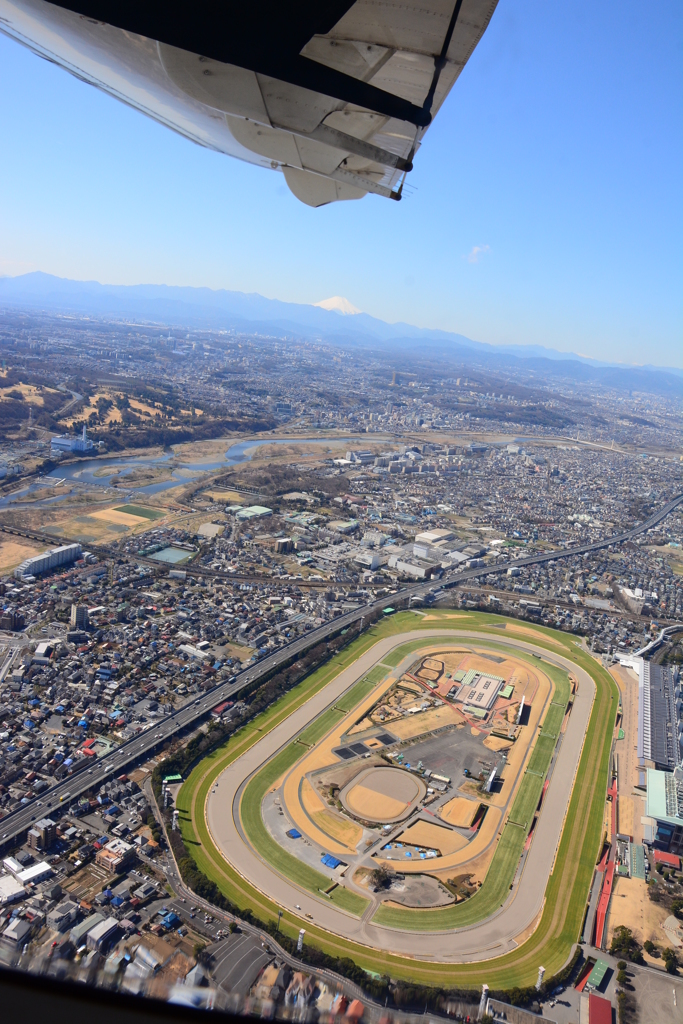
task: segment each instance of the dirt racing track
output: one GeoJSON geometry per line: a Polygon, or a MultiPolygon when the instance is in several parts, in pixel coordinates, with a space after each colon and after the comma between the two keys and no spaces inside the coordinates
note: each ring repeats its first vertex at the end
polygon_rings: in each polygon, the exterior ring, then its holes
{"type": "MultiPolygon", "coordinates": [[[[533,931],[543,910],[546,887],[553,868],[597,688],[590,674],[569,658],[509,634],[498,637],[462,627],[458,629],[444,624],[444,628],[415,630],[381,639],[289,716],[261,738],[219,774],[210,787],[204,809],[205,819],[212,841],[226,862],[273,903],[333,934],[368,947],[442,963],[462,963],[488,960],[516,949],[533,931]],[[321,891],[318,895],[296,884],[277,870],[277,866],[261,856],[247,838],[241,817],[241,801],[248,782],[277,754],[294,741],[307,726],[338,701],[355,684],[399,647],[424,641],[426,648],[437,641],[454,643],[472,641],[497,642],[527,655],[533,655],[573,675],[579,684],[559,747],[532,839],[520,861],[507,897],[488,917],[464,927],[441,926],[430,930],[428,911],[408,911],[405,927],[373,923],[379,904],[373,899],[357,900],[365,909],[356,916],[328,899],[321,891]],[[421,914],[418,937],[408,922],[411,913],[421,914]]],[[[349,889],[358,894],[363,891],[349,881],[349,889]]],[[[401,794],[404,802],[412,793],[401,794]]]]}

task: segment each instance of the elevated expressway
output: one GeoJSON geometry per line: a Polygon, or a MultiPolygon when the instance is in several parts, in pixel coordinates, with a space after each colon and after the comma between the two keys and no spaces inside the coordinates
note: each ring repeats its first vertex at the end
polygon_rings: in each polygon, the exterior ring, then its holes
{"type": "Polygon", "coordinates": [[[377,907],[371,906],[360,919],[290,882],[260,856],[248,842],[239,824],[239,804],[244,785],[272,756],[290,743],[309,723],[334,703],[373,667],[395,649],[409,642],[424,640],[426,644],[445,641],[497,640],[506,646],[537,655],[539,647],[506,634],[492,638],[490,633],[468,631],[464,623],[462,629],[443,627],[415,631],[382,639],[223,771],[211,784],[204,811],[210,835],[225,860],[254,886],[277,905],[299,917],[309,914],[317,926],[359,944],[431,961],[457,963],[492,959],[517,948],[524,932],[528,936],[543,909],[546,887],[558,848],[597,688],[589,674],[569,658],[543,648],[542,658],[574,674],[579,684],[528,853],[524,855],[507,901],[498,911],[480,922],[461,929],[416,933],[373,925],[371,916],[377,907]]]}
{"type": "MultiPolygon", "coordinates": [[[[335,618],[286,645],[238,674],[235,683],[221,683],[198,699],[176,710],[156,723],[154,727],[123,744],[97,761],[92,768],[67,778],[53,787],[41,799],[35,798],[0,820],[0,848],[11,845],[37,818],[53,813],[86,792],[148,758],[169,740],[195,726],[220,702],[239,693],[243,688],[257,680],[266,677],[298,655],[371,613],[380,611],[389,601],[393,603],[408,602],[411,597],[426,597],[435,587],[434,583],[428,582],[408,586],[381,600],[373,599],[367,604],[335,618]]],[[[664,505],[646,520],[626,532],[609,536],[591,543],[527,556],[486,566],[446,572],[438,583],[438,587],[452,587],[483,576],[505,574],[508,568],[515,566],[521,567],[589,553],[626,542],[660,522],[683,501],[683,494],[679,494],[664,505]]],[[[7,533],[45,540],[31,531],[3,526],[1,530],[7,533]]],[[[219,578],[231,579],[228,574],[214,573],[219,578]]]]}

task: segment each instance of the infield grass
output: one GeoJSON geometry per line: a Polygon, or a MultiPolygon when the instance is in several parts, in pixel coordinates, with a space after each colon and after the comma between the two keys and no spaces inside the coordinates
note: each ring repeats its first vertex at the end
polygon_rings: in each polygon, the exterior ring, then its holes
{"type": "Polygon", "coordinates": [[[351,711],[355,707],[370,694],[380,680],[387,674],[385,670],[380,670],[379,678],[372,678],[372,674],[366,676],[358,682],[348,691],[337,700],[335,707],[339,709],[346,714],[351,711]]]}
{"type": "MultiPolygon", "coordinates": [[[[545,761],[545,769],[542,765],[541,758],[535,768],[529,767],[525,773],[509,814],[509,823],[506,827],[506,832],[514,822],[515,827],[520,827],[523,834],[522,846],[531,825],[534,813],[539,801],[545,780],[547,767],[555,745],[554,741],[550,744],[545,744],[541,755],[545,761]]],[[[540,738],[537,742],[537,747],[544,742],[540,738]]],[[[509,878],[508,883],[513,880],[509,878]]]]}
{"type": "MultiPolygon", "coordinates": [[[[409,654],[422,648],[433,642],[430,640],[421,640],[407,643],[393,651],[383,659],[384,663],[394,668],[398,666],[409,654]]],[[[451,643],[451,638],[444,638],[445,642],[451,643]]],[[[438,627],[442,629],[443,623],[439,623],[438,627]]],[[[432,623],[427,623],[426,628],[430,627],[432,623]]]]}
{"type": "MultiPolygon", "coordinates": [[[[253,846],[267,863],[276,864],[279,872],[297,885],[315,894],[329,887],[330,879],[303,862],[276,842],[267,830],[261,815],[262,802],[268,790],[302,755],[300,744],[292,743],[274,757],[251,779],[244,792],[240,805],[240,812],[243,828],[253,846]]],[[[360,917],[370,901],[339,885],[330,895],[331,902],[360,917]]],[[[292,840],[292,845],[303,840],[292,840]]]]}
{"type": "Polygon", "coordinates": [[[555,684],[555,691],[552,698],[553,704],[561,704],[565,709],[571,695],[571,686],[568,674],[560,668],[544,661],[544,670],[555,684]]]}
{"type": "Polygon", "coordinates": [[[481,888],[469,899],[456,905],[435,910],[419,910],[382,904],[372,918],[373,924],[408,931],[444,931],[468,926],[485,919],[502,906],[509,894],[509,886],[519,861],[526,837],[526,829],[507,824],[500,838],[491,865],[481,888]]]}
{"type": "Polygon", "coordinates": [[[541,726],[540,737],[557,739],[559,735],[564,717],[565,709],[563,705],[551,702],[548,707],[544,720],[541,726]]]}
{"type": "Polygon", "coordinates": [[[335,706],[326,710],[299,734],[298,740],[302,743],[311,746],[315,745],[346,713],[346,712],[335,706]]]}

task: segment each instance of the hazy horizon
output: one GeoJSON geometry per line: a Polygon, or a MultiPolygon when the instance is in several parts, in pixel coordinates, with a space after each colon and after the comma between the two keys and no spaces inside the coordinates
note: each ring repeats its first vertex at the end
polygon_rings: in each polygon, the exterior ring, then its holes
{"type": "Polygon", "coordinates": [[[374,197],[312,210],[291,197],[280,175],[201,149],[0,35],[1,127],[6,158],[0,167],[3,213],[0,223],[0,273],[16,275],[33,270],[123,284],[146,280],[257,293],[309,305],[336,294],[374,317],[455,332],[494,345],[527,344],[586,354],[602,361],[680,363],[681,341],[681,104],[679,39],[683,20],[681,6],[668,1],[654,7],[644,21],[634,3],[564,8],[529,0],[513,5],[501,0],[488,28],[420,149],[401,204],[374,197]]]}
{"type": "MultiPolygon", "coordinates": [[[[558,350],[549,345],[540,345],[532,343],[503,342],[498,344],[487,342],[442,328],[407,323],[399,320],[383,320],[353,306],[345,296],[335,296],[312,303],[289,302],[257,291],[245,292],[233,289],[204,286],[169,284],[162,282],[143,281],[127,284],[99,281],[95,278],[87,279],[64,278],[41,271],[32,271],[26,274],[18,275],[0,274],[0,281],[15,281],[40,275],[54,280],[76,285],[95,286],[104,289],[163,289],[199,292],[207,291],[215,295],[222,294],[240,296],[248,300],[263,300],[269,303],[278,303],[317,310],[339,319],[351,328],[357,315],[364,324],[367,316],[389,327],[410,327],[422,331],[432,331],[470,342],[475,346],[490,346],[493,350],[504,349],[520,354],[520,350],[528,349],[529,354],[553,353],[555,357],[586,360],[594,364],[635,369],[639,368],[683,371],[683,359],[680,365],[651,362],[630,362],[615,360],[602,360],[584,353],[558,350]]],[[[104,319],[114,314],[92,311],[90,315],[104,319]]],[[[14,304],[7,308],[18,309],[22,307],[16,299],[14,304]]],[[[263,319],[263,315],[251,317],[255,321],[263,319]]],[[[53,312],[59,312],[58,307],[53,307],[53,312]]],[[[4,298],[0,292],[0,305],[4,298]]]]}

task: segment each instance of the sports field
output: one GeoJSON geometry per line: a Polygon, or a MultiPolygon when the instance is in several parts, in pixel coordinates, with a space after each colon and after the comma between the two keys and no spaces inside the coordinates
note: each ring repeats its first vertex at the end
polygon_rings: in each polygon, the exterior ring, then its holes
{"type": "MultiPolygon", "coordinates": [[[[610,676],[566,634],[525,625],[539,649],[558,652],[585,670],[596,684],[595,697],[560,846],[546,892],[546,900],[540,923],[528,940],[513,952],[484,963],[458,964],[431,963],[373,949],[337,936],[285,909],[281,928],[294,937],[302,925],[307,928],[307,939],[336,956],[349,956],[368,970],[425,983],[474,986],[484,981],[497,987],[534,982],[540,961],[549,973],[559,968],[569,955],[581,925],[587,893],[600,840],[610,744],[616,708],[615,686],[610,676]]],[[[437,613],[426,619],[403,612],[377,624],[330,663],[308,678],[196,767],[178,797],[183,835],[198,864],[240,908],[250,907],[260,918],[276,920],[278,907],[227,864],[211,841],[203,812],[210,786],[220,772],[302,704],[381,637],[430,627],[437,637],[439,628],[477,630],[505,642],[500,627],[506,620],[485,614],[437,613]]],[[[510,825],[504,829],[496,851],[497,880],[459,907],[443,909],[478,914],[485,903],[493,909],[505,900],[509,888],[502,881],[517,864],[527,828],[510,825]]],[[[514,806],[525,796],[525,804],[516,808],[525,814],[532,813],[552,751],[550,740],[562,725],[564,695],[558,686],[554,694],[559,703],[550,707],[542,732],[549,735],[534,754],[539,776],[526,774],[524,782],[540,778],[540,783],[521,787],[514,806]]],[[[439,911],[403,911],[396,908],[380,908],[372,924],[379,924],[379,914],[392,913],[391,926],[422,931],[415,914],[432,916],[439,911]]],[[[267,775],[271,785],[301,753],[301,743],[294,752],[282,751],[282,760],[267,775]]],[[[249,811],[249,830],[259,829],[260,814],[249,811]]],[[[346,908],[352,913],[362,912],[362,904],[346,908]]],[[[301,886],[311,890],[311,869],[306,869],[309,882],[301,886]]],[[[260,798],[248,804],[260,808],[260,798]]],[[[278,859],[283,854],[276,844],[278,859]]]]}
{"type": "Polygon", "coordinates": [[[138,518],[148,519],[153,521],[164,517],[168,513],[163,510],[153,509],[137,505],[129,504],[114,508],[114,511],[123,513],[138,518]]]}

